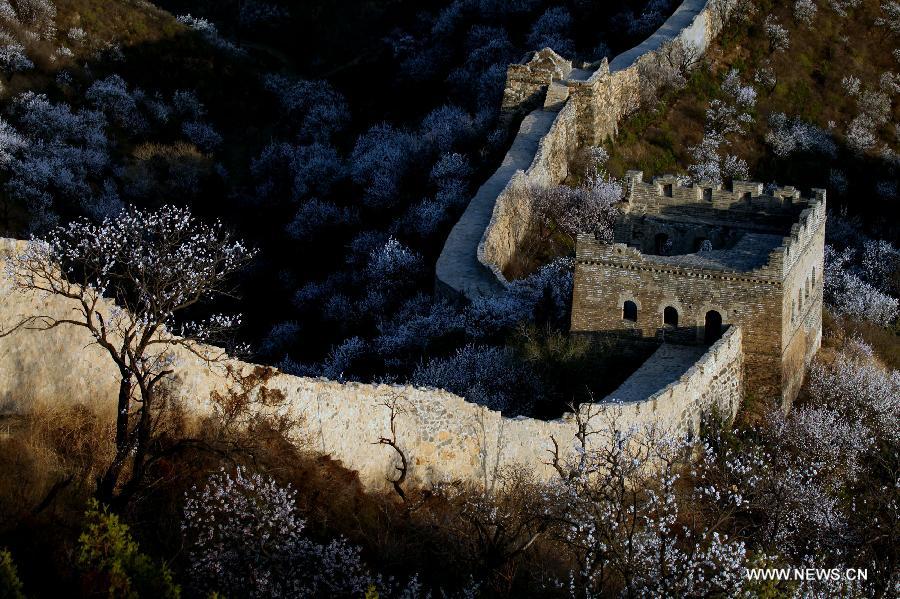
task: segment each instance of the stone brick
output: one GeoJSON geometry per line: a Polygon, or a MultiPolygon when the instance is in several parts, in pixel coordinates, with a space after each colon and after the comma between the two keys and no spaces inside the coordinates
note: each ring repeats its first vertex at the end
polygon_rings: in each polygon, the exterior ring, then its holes
{"type": "Polygon", "coordinates": [[[578,236],[571,330],[683,343],[702,343],[706,340],[708,316],[721,318],[710,323],[710,327],[736,325],[743,329],[748,383],[751,389],[764,397],[779,397],[786,406],[797,396],[805,368],[820,345],[826,201],[824,190],[815,190],[814,197],[804,200],[794,188],[781,188],[766,196],[759,183],[737,182],[728,190],[701,184],[680,185],[673,175],[660,177],[645,183],[640,172],[628,173],[628,193],[612,245],[598,242],[589,235],[578,236]],[[636,321],[624,318],[624,302],[634,302],[639,310],[636,321]],[[670,307],[677,312],[677,326],[665,324],[665,310],[670,307]],[[712,251],[696,251],[703,240],[710,241],[712,251]]]}

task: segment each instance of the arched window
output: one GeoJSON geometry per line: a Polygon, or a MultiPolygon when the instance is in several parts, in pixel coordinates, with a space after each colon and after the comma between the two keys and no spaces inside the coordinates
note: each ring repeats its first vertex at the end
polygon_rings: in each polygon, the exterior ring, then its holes
{"type": "Polygon", "coordinates": [[[636,322],[637,320],[638,310],[637,306],[635,302],[629,300],[624,302],[623,309],[623,319],[627,321],[636,322]]]}
{"type": "Polygon", "coordinates": [[[678,325],[678,312],[674,307],[668,306],[664,310],[664,324],[673,328],[676,328],[678,325]]]}
{"type": "Polygon", "coordinates": [[[814,288],[816,284],[816,271],[815,267],[813,267],[812,272],[812,284],[814,288]]]}
{"type": "Polygon", "coordinates": [[[711,310],[706,313],[705,320],[704,339],[706,343],[713,343],[721,337],[722,333],[722,315],[717,311],[711,310]]]}
{"type": "Polygon", "coordinates": [[[798,311],[802,311],[803,307],[803,296],[802,289],[798,289],[798,296],[797,301],[798,307],[798,311]]]}
{"type": "Polygon", "coordinates": [[[667,234],[663,233],[658,233],[655,237],[655,253],[658,255],[663,255],[667,248],[666,245],[669,239],[667,234]]]}

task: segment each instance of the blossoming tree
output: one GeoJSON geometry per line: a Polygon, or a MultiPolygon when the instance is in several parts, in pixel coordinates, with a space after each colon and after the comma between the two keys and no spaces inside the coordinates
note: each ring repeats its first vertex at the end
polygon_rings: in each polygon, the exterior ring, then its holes
{"type": "Polygon", "coordinates": [[[225,357],[225,350],[204,343],[224,339],[225,333],[240,322],[239,316],[215,315],[200,321],[186,321],[178,316],[209,298],[234,292],[226,280],[255,254],[218,224],[208,225],[197,221],[187,209],[166,206],[156,211],[129,210],[96,224],[83,219],[54,229],[43,239],[35,239],[8,264],[15,288],[24,292],[41,292],[67,299],[73,307],[68,318],[41,313],[27,317],[14,328],[47,330],[62,326],[86,328],[96,344],[106,350],[121,376],[117,401],[114,459],[97,480],[97,497],[106,503],[126,499],[136,491],[151,460],[149,453],[155,423],[167,404],[160,387],[175,372],[175,349],[179,347],[211,365],[225,357]],[[123,472],[128,472],[128,479],[122,482],[123,472]]]}

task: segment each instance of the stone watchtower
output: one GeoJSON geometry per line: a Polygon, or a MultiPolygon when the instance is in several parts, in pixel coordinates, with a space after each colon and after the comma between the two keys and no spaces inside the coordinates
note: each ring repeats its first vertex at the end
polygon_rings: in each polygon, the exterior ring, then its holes
{"type": "Polygon", "coordinates": [[[597,333],[630,338],[636,341],[694,344],[711,343],[719,337],[726,326],[741,326],[747,391],[760,398],[778,398],[788,407],[799,391],[805,369],[821,343],[822,301],[826,191],[813,189],[813,198],[802,198],[794,187],[779,188],[770,194],[764,193],[762,184],[735,181],[729,189],[703,184],[681,185],[674,176],[656,177],[650,184],[643,181],[643,173],[631,170],[626,176],[628,190],[612,244],[600,243],[590,235],[580,234],[577,243],[571,331],[597,333]]]}

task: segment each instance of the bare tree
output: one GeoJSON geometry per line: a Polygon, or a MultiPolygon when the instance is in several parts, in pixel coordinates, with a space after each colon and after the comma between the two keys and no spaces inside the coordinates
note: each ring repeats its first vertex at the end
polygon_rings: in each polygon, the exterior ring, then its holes
{"type": "Polygon", "coordinates": [[[52,230],[45,239],[30,242],[24,252],[10,261],[9,267],[16,289],[25,293],[40,292],[64,298],[72,304],[71,318],[45,314],[30,315],[1,336],[18,329],[47,330],[66,325],[87,329],[96,344],[107,352],[121,375],[116,410],[115,457],[97,481],[96,497],[107,503],[122,503],[137,490],[145,473],[153,428],[170,406],[160,389],[175,371],[177,347],[211,365],[227,356],[226,350],[205,344],[220,339],[240,321],[239,316],[215,315],[200,321],[176,321],[176,316],[214,296],[233,295],[234,289],[227,284],[228,276],[242,267],[254,254],[217,223],[209,225],[198,222],[187,209],[166,206],[156,211],[128,210],[99,224],[82,219],[52,230]]]}
{"type": "Polygon", "coordinates": [[[393,467],[397,472],[397,478],[393,479],[387,478],[397,494],[405,504],[408,504],[408,498],[403,488],[403,484],[407,478],[408,470],[408,460],[406,455],[399,445],[397,438],[396,422],[397,416],[403,412],[403,407],[401,403],[402,398],[398,395],[393,395],[381,404],[388,409],[390,414],[389,418],[390,436],[386,437],[382,436],[376,443],[389,446],[394,450],[399,459],[399,464],[393,467]]]}

